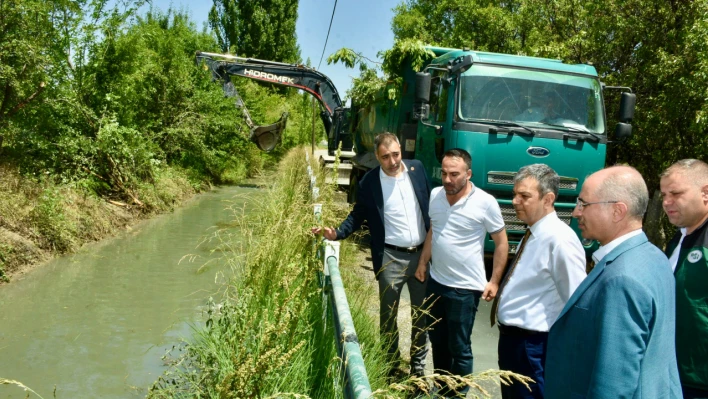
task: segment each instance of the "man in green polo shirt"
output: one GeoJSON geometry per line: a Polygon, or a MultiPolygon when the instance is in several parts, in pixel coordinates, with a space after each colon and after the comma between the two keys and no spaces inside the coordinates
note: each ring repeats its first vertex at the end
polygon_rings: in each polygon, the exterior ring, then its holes
{"type": "Polygon", "coordinates": [[[685,159],[675,163],[661,174],[660,188],[663,199],[663,208],[672,224],[680,228],[667,247],[666,253],[674,270],[676,281],[676,345],[678,365],[684,399],[708,399],[708,222],[708,164],[697,159],[685,159]]]}

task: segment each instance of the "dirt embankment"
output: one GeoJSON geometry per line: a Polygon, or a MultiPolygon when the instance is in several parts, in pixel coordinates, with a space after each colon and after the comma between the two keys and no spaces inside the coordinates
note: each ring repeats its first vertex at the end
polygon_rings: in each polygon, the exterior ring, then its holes
{"type": "Polygon", "coordinates": [[[97,196],[80,182],[64,185],[58,185],[46,179],[27,179],[8,166],[0,166],[0,285],[9,282],[12,278],[29,270],[58,255],[75,252],[84,244],[113,236],[139,221],[156,214],[172,210],[194,195],[195,189],[185,177],[175,173],[168,173],[154,184],[141,189],[142,204],[130,204],[97,196]]]}

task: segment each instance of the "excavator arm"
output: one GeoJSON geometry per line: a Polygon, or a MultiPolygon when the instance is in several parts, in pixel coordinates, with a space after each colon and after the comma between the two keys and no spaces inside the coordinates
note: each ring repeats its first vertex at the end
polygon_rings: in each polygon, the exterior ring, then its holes
{"type": "Polygon", "coordinates": [[[198,63],[203,63],[211,72],[213,77],[223,83],[226,96],[235,97],[237,106],[243,110],[247,123],[251,129],[251,138],[262,150],[271,151],[280,140],[280,135],[284,129],[287,117],[286,112],[277,123],[266,126],[256,126],[251,119],[246,108],[231,81],[231,76],[242,77],[299,89],[311,94],[319,103],[321,110],[320,115],[329,139],[329,149],[331,154],[335,150],[340,139],[340,132],[346,125],[346,112],[338,92],[329,78],[325,75],[304,65],[290,64],[251,58],[245,58],[224,54],[202,52],[198,51],[195,56],[198,63]]]}

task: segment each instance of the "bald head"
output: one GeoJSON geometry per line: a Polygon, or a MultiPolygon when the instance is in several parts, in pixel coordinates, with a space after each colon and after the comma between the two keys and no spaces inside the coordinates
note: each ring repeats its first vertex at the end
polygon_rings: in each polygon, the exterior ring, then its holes
{"type": "Polygon", "coordinates": [[[649,200],[648,191],[646,184],[642,176],[635,168],[628,166],[613,166],[594,173],[591,177],[597,176],[599,180],[596,193],[598,197],[608,201],[618,201],[627,205],[627,216],[634,220],[642,220],[647,208],[649,200]]]}
{"type": "Polygon", "coordinates": [[[578,198],[578,204],[573,211],[573,215],[578,221],[578,226],[585,238],[598,240],[601,245],[606,245],[615,239],[642,227],[642,219],[648,204],[648,190],[642,177],[634,168],[626,166],[616,166],[601,170],[591,175],[585,180],[578,198]]]}

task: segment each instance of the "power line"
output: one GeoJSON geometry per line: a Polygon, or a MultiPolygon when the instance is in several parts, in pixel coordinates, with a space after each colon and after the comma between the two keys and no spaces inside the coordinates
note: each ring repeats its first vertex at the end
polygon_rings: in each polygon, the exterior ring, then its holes
{"type": "Polygon", "coordinates": [[[321,63],[324,55],[331,29],[334,16],[336,8],[337,2],[337,0],[335,0],[335,1],[331,18],[327,35],[325,43],[323,49],[322,53],[321,58],[318,65],[318,70],[320,69],[321,63]]]}

